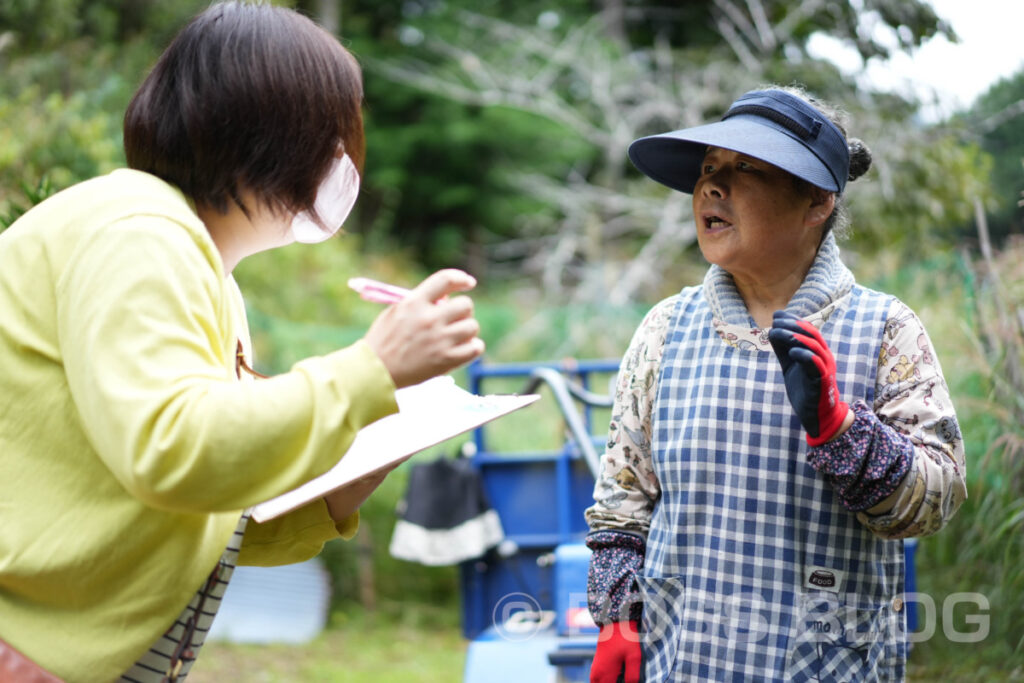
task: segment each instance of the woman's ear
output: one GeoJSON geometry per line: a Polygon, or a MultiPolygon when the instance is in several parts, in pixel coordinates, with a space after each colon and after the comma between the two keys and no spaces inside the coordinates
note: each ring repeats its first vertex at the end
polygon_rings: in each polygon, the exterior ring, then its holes
{"type": "Polygon", "coordinates": [[[805,215],[805,225],[808,227],[817,227],[823,225],[834,211],[836,198],[835,193],[820,188],[812,187],[811,202],[805,215]]]}

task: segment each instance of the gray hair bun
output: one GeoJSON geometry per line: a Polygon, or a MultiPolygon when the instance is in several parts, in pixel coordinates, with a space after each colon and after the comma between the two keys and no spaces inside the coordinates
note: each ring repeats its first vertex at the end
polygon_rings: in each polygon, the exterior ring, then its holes
{"type": "Polygon", "coordinates": [[[850,161],[848,181],[853,181],[865,174],[870,168],[872,161],[872,155],[870,150],[863,141],[857,138],[849,138],[848,143],[850,161]]]}

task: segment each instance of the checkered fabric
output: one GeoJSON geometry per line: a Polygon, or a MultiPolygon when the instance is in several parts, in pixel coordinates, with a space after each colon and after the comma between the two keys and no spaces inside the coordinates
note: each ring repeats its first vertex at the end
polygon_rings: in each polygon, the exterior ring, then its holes
{"type": "MultiPolygon", "coordinates": [[[[787,399],[780,366],[770,348],[725,343],[717,333],[706,294],[721,298],[724,288],[711,288],[706,278],[704,287],[683,289],[669,328],[653,422],[653,461],[663,494],[653,510],[644,571],[637,581],[644,596],[644,654],[646,681],[890,681],[903,679],[906,653],[903,614],[890,605],[903,591],[903,542],[878,539],[837,503],[829,483],[806,463],[807,447],[800,425],[787,399]]],[[[844,399],[872,402],[878,354],[891,298],[853,284],[820,329],[836,358],[838,386],[844,399]]],[[[814,293],[803,287],[788,309],[801,316],[816,308],[814,293]]],[[[718,315],[731,303],[715,301],[718,315]]]]}
{"type": "Polygon", "coordinates": [[[249,515],[247,510],[242,516],[218,564],[176,620],[139,660],[121,676],[118,683],[179,683],[185,680],[203,644],[220,605],[228,583],[236,565],[249,515]]]}

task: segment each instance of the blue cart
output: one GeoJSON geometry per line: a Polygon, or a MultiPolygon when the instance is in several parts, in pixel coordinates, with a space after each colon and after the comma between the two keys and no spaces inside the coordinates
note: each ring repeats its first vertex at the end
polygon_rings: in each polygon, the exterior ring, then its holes
{"type": "MultiPolygon", "coordinates": [[[[522,382],[520,393],[531,393],[543,386],[550,392],[555,405],[539,403],[532,409],[558,410],[568,433],[560,449],[529,452],[498,452],[490,448],[485,427],[473,433],[472,462],[479,470],[487,494],[502,523],[507,540],[483,558],[460,564],[463,634],[469,641],[463,683],[587,682],[598,631],[587,611],[586,587],[590,552],[582,542],[588,530],[582,512],[592,504],[592,494],[609,422],[595,419],[595,409],[611,408],[610,383],[618,372],[619,359],[530,364],[473,364],[468,368],[470,391],[477,394],[488,393],[486,386],[492,378],[519,378],[522,382]]],[[[905,543],[907,592],[915,591],[914,558],[915,542],[905,543]]],[[[913,603],[908,603],[908,627],[911,632],[917,629],[913,603]]]]}

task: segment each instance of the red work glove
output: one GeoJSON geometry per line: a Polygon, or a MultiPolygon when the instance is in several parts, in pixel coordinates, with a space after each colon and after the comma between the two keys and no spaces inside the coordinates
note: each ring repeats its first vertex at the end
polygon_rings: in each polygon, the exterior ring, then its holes
{"type": "Polygon", "coordinates": [[[801,423],[807,432],[807,443],[812,446],[819,446],[830,440],[838,433],[849,411],[849,405],[840,399],[836,383],[836,366],[834,358],[826,342],[814,326],[784,311],[777,311],[773,318],[773,325],[768,337],[782,368],[788,397],[801,423]]]}
{"type": "Polygon", "coordinates": [[[590,679],[591,683],[617,683],[624,671],[623,683],[639,683],[640,679],[642,652],[637,622],[633,621],[607,623],[600,629],[595,655],[591,668],[590,679]]]}

